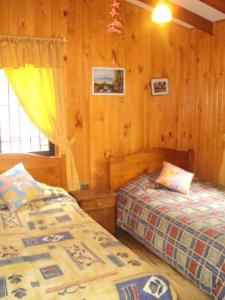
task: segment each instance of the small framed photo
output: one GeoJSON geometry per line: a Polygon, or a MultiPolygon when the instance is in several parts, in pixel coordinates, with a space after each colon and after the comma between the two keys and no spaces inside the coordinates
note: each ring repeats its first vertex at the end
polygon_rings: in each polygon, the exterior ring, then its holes
{"type": "Polygon", "coordinates": [[[100,67],[93,67],[92,72],[92,94],[95,95],[125,95],[125,69],[123,68],[100,67]]]}
{"type": "Polygon", "coordinates": [[[157,78],[155,79],[151,79],[151,85],[152,95],[156,96],[157,95],[168,95],[169,93],[169,85],[168,78],[157,78]]]}

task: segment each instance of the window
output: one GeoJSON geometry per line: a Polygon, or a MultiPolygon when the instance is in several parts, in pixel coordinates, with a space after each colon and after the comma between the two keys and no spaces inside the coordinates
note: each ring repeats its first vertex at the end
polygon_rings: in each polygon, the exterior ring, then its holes
{"type": "Polygon", "coordinates": [[[54,155],[54,147],[42,133],[33,125],[20,105],[16,96],[9,84],[6,76],[3,70],[0,70],[0,152],[5,153],[24,153],[28,152],[37,153],[45,155],[54,155]]]}

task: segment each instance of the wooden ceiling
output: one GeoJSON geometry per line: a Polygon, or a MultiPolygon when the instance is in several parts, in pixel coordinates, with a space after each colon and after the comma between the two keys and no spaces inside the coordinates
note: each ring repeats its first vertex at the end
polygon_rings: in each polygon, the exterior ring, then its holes
{"type": "Polygon", "coordinates": [[[223,0],[199,0],[202,2],[205,4],[206,4],[224,13],[225,13],[225,1],[223,0]]]}
{"type": "MultiPolygon", "coordinates": [[[[223,15],[225,12],[225,0],[195,0],[189,1],[175,0],[164,0],[170,7],[172,11],[174,18],[187,24],[200,29],[210,34],[214,34],[213,33],[214,24],[210,17],[206,17],[204,16],[202,7],[206,9],[209,16],[211,8],[213,15],[220,14],[219,20],[221,20],[221,15],[223,19],[223,15]],[[190,6],[194,4],[195,10],[190,6]],[[196,6],[198,9],[195,13],[196,6]]],[[[139,4],[137,3],[148,5],[153,8],[161,1],[157,0],[139,0],[137,1],[128,1],[130,2],[134,2],[134,4],[139,4]]],[[[224,14],[224,20],[225,16],[224,14]]]]}

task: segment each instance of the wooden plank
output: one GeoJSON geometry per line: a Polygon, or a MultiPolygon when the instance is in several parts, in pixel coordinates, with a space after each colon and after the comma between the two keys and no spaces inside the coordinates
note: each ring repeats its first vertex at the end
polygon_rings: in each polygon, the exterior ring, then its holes
{"type": "MultiPolygon", "coordinates": [[[[182,7],[168,1],[166,1],[171,9],[172,11],[173,16],[178,19],[193,26],[202,30],[210,34],[213,34],[213,23],[210,21],[186,9],[182,7]]],[[[160,1],[154,0],[140,0],[140,1],[153,7],[155,7],[159,2],[160,1]]]]}
{"type": "Polygon", "coordinates": [[[51,35],[52,30],[51,27],[51,6],[55,4],[51,1],[35,1],[35,21],[35,35],[50,37],[51,35]]]}
{"type": "Polygon", "coordinates": [[[220,0],[199,0],[202,2],[205,4],[206,4],[224,13],[225,13],[225,2],[220,0]]]}
{"type": "Polygon", "coordinates": [[[18,2],[17,0],[17,9],[13,9],[10,13],[16,12],[18,16],[17,23],[15,22],[16,18],[10,23],[15,26],[17,27],[13,30],[17,30],[18,34],[21,35],[34,35],[35,16],[34,1],[35,0],[22,0],[24,1],[19,0],[18,2]]]}
{"type": "MultiPolygon", "coordinates": [[[[9,30],[10,24],[9,25],[10,9],[10,5],[13,1],[13,5],[15,4],[16,6],[16,1],[14,0],[10,3],[6,0],[2,0],[1,2],[0,0],[0,34],[9,34],[9,30]]],[[[11,17],[10,20],[11,21],[12,21],[11,17]]]]}
{"type": "Polygon", "coordinates": [[[88,7],[91,1],[78,1],[70,0],[67,12],[68,23],[67,24],[67,35],[68,41],[67,45],[66,62],[67,81],[66,83],[68,87],[67,102],[67,115],[69,135],[70,137],[75,134],[77,142],[73,146],[73,151],[79,173],[81,183],[90,183],[90,156],[91,152],[90,147],[90,127],[89,129],[90,113],[89,107],[90,99],[90,91],[89,87],[91,83],[90,80],[89,63],[91,63],[87,48],[89,47],[90,40],[89,37],[89,26],[86,26],[86,13],[89,20],[88,7]]]}

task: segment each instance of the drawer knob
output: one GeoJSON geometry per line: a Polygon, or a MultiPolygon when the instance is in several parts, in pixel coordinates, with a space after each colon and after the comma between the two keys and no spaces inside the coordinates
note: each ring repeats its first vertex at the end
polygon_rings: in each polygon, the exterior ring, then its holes
{"type": "Polygon", "coordinates": [[[97,202],[97,206],[99,207],[103,204],[101,202],[97,202]]]}

